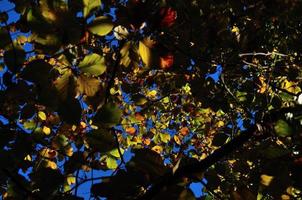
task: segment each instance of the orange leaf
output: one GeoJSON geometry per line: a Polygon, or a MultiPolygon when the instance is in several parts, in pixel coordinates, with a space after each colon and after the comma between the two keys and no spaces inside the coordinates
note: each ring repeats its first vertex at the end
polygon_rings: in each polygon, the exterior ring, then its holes
{"type": "Polygon", "coordinates": [[[140,121],[144,121],[145,120],[144,115],[143,117],[140,113],[136,113],[135,116],[136,120],[140,121]]]}
{"type": "Polygon", "coordinates": [[[147,145],[148,146],[149,146],[151,142],[150,138],[143,138],[142,142],[143,140],[143,144],[147,145]]]}
{"type": "Polygon", "coordinates": [[[167,55],[160,57],[160,68],[165,70],[170,68],[173,64],[174,62],[174,58],[173,54],[167,54],[167,55]]]}
{"type": "Polygon", "coordinates": [[[134,135],[136,133],[136,129],[133,127],[127,127],[125,131],[127,131],[125,132],[131,135],[134,135]]]}
{"type": "Polygon", "coordinates": [[[188,135],[189,131],[190,130],[186,127],[184,127],[179,130],[180,134],[184,136],[188,135]]]}

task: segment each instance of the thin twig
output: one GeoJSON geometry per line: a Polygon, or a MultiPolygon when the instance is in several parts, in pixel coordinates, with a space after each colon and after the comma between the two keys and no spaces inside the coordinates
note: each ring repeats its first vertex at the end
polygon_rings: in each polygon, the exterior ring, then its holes
{"type": "Polygon", "coordinates": [[[264,56],[279,55],[277,56],[287,57],[288,55],[280,53],[274,52],[262,53],[264,52],[256,52],[252,53],[245,53],[239,54],[239,57],[250,56],[264,56]]]}

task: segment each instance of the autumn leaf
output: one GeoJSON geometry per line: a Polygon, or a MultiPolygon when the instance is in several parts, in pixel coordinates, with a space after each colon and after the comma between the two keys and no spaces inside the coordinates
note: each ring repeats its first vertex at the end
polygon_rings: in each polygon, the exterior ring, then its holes
{"type": "Polygon", "coordinates": [[[149,67],[151,63],[151,49],[142,41],[139,42],[139,46],[138,50],[142,60],[146,67],[149,67]]]}
{"type": "Polygon", "coordinates": [[[182,127],[179,131],[182,136],[185,136],[189,134],[189,130],[188,127],[182,127]]]}
{"type": "Polygon", "coordinates": [[[130,135],[134,135],[136,132],[136,128],[132,127],[128,127],[125,129],[126,133],[128,133],[130,135]]]}
{"type": "Polygon", "coordinates": [[[46,114],[42,111],[39,111],[38,113],[38,117],[43,121],[45,121],[47,117],[46,118],[46,114]]]}
{"type": "Polygon", "coordinates": [[[96,78],[87,76],[83,74],[76,79],[77,85],[76,89],[79,94],[84,94],[88,96],[89,97],[94,96],[99,89],[100,87],[100,81],[96,78]]]}
{"type": "Polygon", "coordinates": [[[267,174],[263,174],[260,176],[261,184],[265,186],[269,186],[272,181],[274,178],[273,176],[265,175],[267,174]]]}
{"type": "Polygon", "coordinates": [[[66,180],[67,184],[70,185],[77,183],[76,182],[76,177],[72,176],[68,176],[66,180]]]}
{"type": "Polygon", "coordinates": [[[163,148],[161,146],[155,145],[157,146],[152,147],[152,150],[159,154],[163,151],[163,148]]]}
{"type": "Polygon", "coordinates": [[[176,144],[181,145],[181,142],[178,136],[176,135],[174,135],[173,138],[176,144]]]}
{"type": "Polygon", "coordinates": [[[45,135],[49,135],[51,133],[51,129],[49,127],[45,126],[43,126],[42,130],[45,135]]]}
{"type": "Polygon", "coordinates": [[[166,70],[170,68],[171,68],[174,63],[174,55],[170,53],[170,54],[165,55],[160,57],[160,68],[166,70]]]}

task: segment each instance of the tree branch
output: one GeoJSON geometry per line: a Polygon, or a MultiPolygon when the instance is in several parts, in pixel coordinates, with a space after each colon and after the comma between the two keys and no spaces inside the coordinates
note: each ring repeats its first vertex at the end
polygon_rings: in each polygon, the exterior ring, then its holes
{"type": "Polygon", "coordinates": [[[177,169],[174,174],[170,172],[159,178],[159,181],[150,186],[146,193],[142,195],[139,199],[144,200],[150,200],[154,198],[161,190],[163,188],[170,185],[174,184],[178,179],[183,177],[188,176],[193,173],[203,172],[213,165],[218,162],[223,158],[239,148],[249,140],[253,138],[253,139],[258,140],[264,139],[269,136],[270,136],[269,132],[262,128],[269,127],[272,122],[277,120],[282,115],[288,112],[291,112],[298,115],[302,113],[302,105],[298,105],[294,107],[287,107],[269,111],[265,115],[264,120],[268,126],[263,127],[259,124],[255,124],[246,130],[229,142],[218,149],[216,151],[200,162],[189,165],[184,166],[177,169]],[[260,134],[255,134],[258,132],[263,132],[260,134]]]}

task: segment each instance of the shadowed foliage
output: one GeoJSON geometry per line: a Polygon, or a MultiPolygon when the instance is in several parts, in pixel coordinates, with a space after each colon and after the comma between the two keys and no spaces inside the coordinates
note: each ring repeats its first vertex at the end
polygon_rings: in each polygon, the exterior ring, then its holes
{"type": "Polygon", "coordinates": [[[259,200],[264,199],[302,199],[302,54],[301,41],[302,2],[298,0],[253,1],[245,0],[120,0],[7,0],[13,5],[12,9],[0,13],[0,86],[0,185],[1,197],[6,200],[31,199],[56,200],[62,199],[75,200],[84,199],[79,191],[84,184],[88,183],[92,186],[84,192],[93,199],[205,199],[259,200]],[[204,186],[198,191],[189,186],[194,182],[199,182],[204,186]],[[16,21],[9,20],[15,11],[19,17],[16,21]]]}

